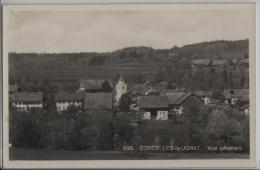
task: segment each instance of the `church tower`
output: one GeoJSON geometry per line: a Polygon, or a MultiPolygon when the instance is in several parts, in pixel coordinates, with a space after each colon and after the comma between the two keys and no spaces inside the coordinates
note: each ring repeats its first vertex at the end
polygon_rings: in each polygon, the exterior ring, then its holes
{"type": "Polygon", "coordinates": [[[127,85],[124,80],[121,74],[120,77],[116,85],[116,94],[115,98],[117,103],[119,102],[122,96],[122,95],[127,93],[127,85]]]}

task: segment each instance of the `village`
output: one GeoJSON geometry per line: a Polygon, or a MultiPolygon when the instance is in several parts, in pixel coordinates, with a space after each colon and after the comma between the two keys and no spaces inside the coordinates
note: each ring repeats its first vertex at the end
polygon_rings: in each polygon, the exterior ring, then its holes
{"type": "Polygon", "coordinates": [[[154,157],[153,152],[159,152],[170,158],[167,152],[172,152],[172,157],[182,153],[188,154],[198,152],[208,155],[223,152],[219,148],[239,147],[241,150],[231,151],[225,151],[232,155],[235,151],[247,155],[249,151],[249,119],[250,113],[249,90],[249,58],[246,49],[246,41],[239,42],[235,49],[241,46],[245,48],[242,52],[227,50],[220,55],[205,53],[197,54],[198,47],[204,50],[209,48],[208,44],[215,49],[218,43],[225,44],[227,49],[232,46],[233,42],[222,42],[218,41],[191,46],[159,51],[145,47],[133,47],[124,49],[118,52],[91,55],[90,53],[82,54],[39,54],[20,54],[10,53],[11,68],[9,77],[9,104],[10,126],[10,142],[11,154],[19,155],[19,152],[53,150],[85,151],[87,157],[91,156],[90,152],[97,153],[98,157],[104,157],[108,151],[109,159],[120,159],[124,157],[128,159],[154,157]],[[178,150],[141,151],[142,146],[158,146],[158,148],[187,148],[201,148],[198,150],[178,150]],[[215,150],[208,150],[209,146],[219,149],[215,150]],[[190,48],[195,52],[190,52],[185,48],[190,48]],[[34,64],[27,63],[28,58],[34,64]],[[45,57],[44,64],[41,57],[45,57]]]}
{"type": "MultiPolygon", "coordinates": [[[[86,167],[96,168],[100,166],[98,161],[112,167],[153,167],[158,164],[161,168],[182,167],[177,161],[198,160],[194,165],[184,163],[183,167],[199,166],[206,167],[203,163],[207,160],[219,163],[222,167],[226,166],[234,167],[232,162],[253,166],[255,138],[255,58],[255,12],[254,4],[233,5],[193,4],[146,4],[118,4],[90,5],[73,7],[61,6],[47,6],[42,9],[36,6],[14,7],[7,5],[3,12],[5,23],[4,31],[3,80],[3,130],[4,138],[3,143],[4,153],[3,157],[9,167],[19,166],[21,161],[34,161],[33,166],[43,161],[51,161],[50,167],[57,161],[76,160],[85,163],[86,167]]],[[[73,162],[61,165],[67,168],[72,166],[73,162]]],[[[83,166],[76,161],[75,165],[79,168],[83,166]]],[[[48,163],[43,167],[49,167],[48,163]]]]}
{"type": "MultiPolygon", "coordinates": [[[[88,110],[107,110],[115,112],[118,112],[118,107],[122,102],[126,105],[128,112],[134,112],[139,114],[142,120],[168,120],[174,115],[179,115],[184,114],[185,108],[191,104],[198,106],[202,106],[213,107],[217,105],[227,105],[238,109],[242,114],[247,115],[249,114],[249,89],[224,89],[221,91],[208,91],[198,90],[192,91],[181,88],[172,89],[168,89],[168,81],[161,81],[156,83],[148,81],[142,84],[137,84],[129,83],[124,80],[124,75],[121,74],[117,82],[106,79],[99,79],[85,78],[80,80],[78,90],[73,93],[59,92],[54,94],[55,105],[58,112],[66,111],[71,106],[78,107],[81,111],[88,110]],[[222,96],[224,97],[216,97],[216,95],[222,96]]],[[[17,84],[10,84],[9,89],[10,105],[18,111],[23,111],[28,112],[34,109],[43,109],[43,100],[44,96],[43,92],[26,92],[20,91],[17,84]]],[[[248,69],[249,65],[248,59],[234,60],[232,64],[229,63],[225,60],[215,60],[202,59],[198,60],[191,60],[190,65],[191,71],[205,69],[209,69],[212,71],[229,67],[238,67],[238,69],[248,69]]]]}

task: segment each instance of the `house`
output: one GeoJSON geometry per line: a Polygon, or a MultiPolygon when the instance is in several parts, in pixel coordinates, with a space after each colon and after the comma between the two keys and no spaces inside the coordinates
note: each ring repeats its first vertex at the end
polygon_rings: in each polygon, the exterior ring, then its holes
{"type": "Polygon", "coordinates": [[[196,96],[189,92],[183,91],[178,91],[174,92],[166,92],[165,95],[167,97],[169,105],[170,110],[176,113],[177,114],[183,114],[183,109],[192,106],[199,106],[203,104],[203,101],[197,96],[196,96]]]}
{"type": "Polygon", "coordinates": [[[18,93],[13,93],[13,96],[11,102],[13,107],[14,107],[19,111],[29,111],[33,109],[42,109],[42,105],[43,93],[41,92],[16,92],[18,93]]]}
{"type": "Polygon", "coordinates": [[[134,84],[130,86],[129,89],[129,93],[130,91],[133,95],[138,96],[143,96],[144,94],[145,88],[143,84],[134,84]]]}
{"type": "Polygon", "coordinates": [[[239,61],[239,59],[233,59],[230,61],[230,65],[237,65],[239,61]]]}
{"type": "Polygon", "coordinates": [[[88,79],[82,79],[81,78],[79,87],[78,92],[83,92],[81,91],[86,92],[112,92],[113,88],[113,83],[109,80],[104,80],[88,79]]]}
{"type": "Polygon", "coordinates": [[[213,93],[212,91],[193,91],[192,94],[199,97],[203,100],[205,106],[206,105],[207,105],[211,103],[211,97],[213,93]]]}
{"type": "Polygon", "coordinates": [[[87,110],[97,110],[101,109],[106,110],[112,110],[113,108],[113,93],[108,93],[101,92],[97,93],[85,93],[84,105],[84,109],[87,110]]]}
{"type": "Polygon", "coordinates": [[[129,91],[131,95],[132,99],[133,102],[138,103],[139,103],[141,96],[142,96],[146,95],[144,94],[146,89],[143,85],[144,84],[134,84],[129,87],[129,91]]]}
{"type": "Polygon", "coordinates": [[[199,59],[197,60],[191,60],[190,63],[191,68],[205,68],[210,66],[211,62],[211,60],[207,59],[199,59]]]}
{"type": "Polygon", "coordinates": [[[215,68],[223,68],[228,66],[228,62],[225,60],[213,60],[212,63],[212,67],[215,68]]]}
{"type": "Polygon", "coordinates": [[[152,94],[151,95],[155,94],[159,94],[160,91],[162,91],[162,87],[158,84],[157,86],[153,85],[152,84],[150,81],[148,81],[143,84],[135,84],[131,85],[129,91],[132,95],[132,99],[138,103],[139,103],[141,97],[144,96],[152,94]]]}
{"type": "Polygon", "coordinates": [[[140,100],[139,109],[143,111],[144,111],[143,118],[143,119],[148,120],[168,120],[168,102],[167,97],[163,96],[143,96],[140,100]]]}
{"type": "Polygon", "coordinates": [[[17,84],[10,84],[9,87],[9,103],[11,99],[12,101],[13,94],[17,92],[18,92],[18,88],[17,84]]]}
{"type": "Polygon", "coordinates": [[[235,106],[236,104],[249,103],[249,89],[224,89],[223,94],[225,98],[225,103],[231,105],[231,106],[235,106]]]}
{"type": "Polygon", "coordinates": [[[162,93],[163,95],[166,90],[168,85],[167,81],[161,81],[157,83],[154,83],[145,88],[144,93],[144,95],[160,95],[162,93]]]}
{"type": "Polygon", "coordinates": [[[18,88],[17,84],[10,84],[9,87],[9,93],[10,95],[14,93],[18,92],[18,88]]]}
{"type": "Polygon", "coordinates": [[[54,94],[55,101],[56,103],[56,107],[57,111],[62,112],[60,111],[65,111],[67,110],[69,106],[73,106],[82,108],[84,99],[84,94],[80,93],[58,93],[54,94]]]}
{"type": "Polygon", "coordinates": [[[239,109],[243,116],[244,115],[249,115],[250,111],[249,110],[249,103],[247,104],[245,104],[240,107],[239,108],[239,109]]]}
{"type": "Polygon", "coordinates": [[[152,82],[148,81],[144,82],[146,83],[140,84],[130,84],[129,87],[129,93],[131,94],[132,100],[135,104],[139,104],[141,97],[144,96],[148,95],[153,93],[155,89],[152,88],[152,82]]]}
{"type": "Polygon", "coordinates": [[[240,59],[238,62],[239,67],[242,68],[249,68],[249,59],[248,58],[246,59],[240,59]]]}

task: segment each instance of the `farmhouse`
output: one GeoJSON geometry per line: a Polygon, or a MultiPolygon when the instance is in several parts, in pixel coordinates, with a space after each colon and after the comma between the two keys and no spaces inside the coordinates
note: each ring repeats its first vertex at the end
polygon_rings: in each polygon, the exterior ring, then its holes
{"type": "Polygon", "coordinates": [[[12,100],[11,102],[13,107],[17,108],[17,110],[22,111],[30,111],[32,109],[40,109],[42,108],[42,104],[43,94],[42,92],[36,92],[38,93],[32,92],[18,92],[13,94],[12,100]]]}
{"type": "Polygon", "coordinates": [[[249,90],[247,89],[224,89],[224,90],[223,94],[225,98],[225,103],[227,104],[231,104],[229,105],[233,106],[239,103],[240,104],[250,103],[249,102],[249,90]]]}
{"type": "Polygon", "coordinates": [[[205,106],[206,105],[207,105],[211,103],[211,97],[213,93],[212,91],[193,91],[192,94],[196,96],[197,96],[203,100],[205,106]]]}
{"type": "Polygon", "coordinates": [[[144,95],[157,95],[164,94],[167,88],[168,84],[166,81],[160,81],[162,82],[152,84],[145,88],[144,93],[144,95]]]}
{"type": "Polygon", "coordinates": [[[84,107],[85,110],[99,110],[97,109],[106,110],[112,110],[113,108],[113,93],[108,93],[101,92],[97,93],[87,93],[85,94],[84,107]]]}
{"type": "Polygon", "coordinates": [[[80,93],[56,93],[54,96],[56,104],[56,107],[57,111],[66,111],[70,105],[71,106],[80,107],[80,109],[83,105],[84,98],[84,94],[80,93]]]}
{"type": "Polygon", "coordinates": [[[132,101],[136,103],[139,103],[141,96],[145,96],[144,95],[146,88],[144,88],[143,84],[133,84],[135,85],[131,85],[129,88],[129,91],[131,95],[132,101]]]}
{"type": "Polygon", "coordinates": [[[228,66],[228,62],[225,60],[213,60],[212,63],[212,67],[215,68],[223,68],[228,66]]]}
{"type": "Polygon", "coordinates": [[[190,63],[191,68],[205,68],[210,66],[211,62],[211,60],[207,59],[200,59],[198,60],[191,60],[190,63]]]}
{"type": "Polygon", "coordinates": [[[240,59],[238,62],[239,67],[242,68],[249,68],[249,59],[240,59]]]}
{"type": "Polygon", "coordinates": [[[239,106],[240,113],[241,111],[242,115],[249,115],[250,112],[249,107],[249,103],[247,104],[245,104],[240,107],[239,106]]]}
{"type": "Polygon", "coordinates": [[[129,93],[130,91],[133,95],[142,96],[144,95],[145,88],[146,89],[143,84],[132,84],[134,85],[129,86],[129,93]]]}
{"type": "Polygon", "coordinates": [[[168,120],[168,102],[167,97],[163,96],[143,96],[140,101],[140,102],[139,106],[140,110],[144,111],[143,119],[148,120],[168,120]]]}
{"type": "Polygon", "coordinates": [[[184,91],[181,91],[177,92],[166,92],[165,95],[167,97],[169,105],[170,110],[174,111],[177,114],[181,114],[183,113],[183,109],[192,106],[198,106],[202,105],[203,101],[198,97],[189,92],[184,91]]]}
{"type": "Polygon", "coordinates": [[[112,82],[108,80],[104,80],[88,79],[82,79],[81,78],[79,87],[78,92],[82,92],[83,91],[88,93],[93,92],[112,92],[113,88],[112,82]]]}
{"type": "Polygon", "coordinates": [[[18,92],[18,88],[17,84],[10,84],[9,87],[9,94],[12,94],[18,92]]]}
{"type": "Polygon", "coordinates": [[[14,93],[18,92],[18,88],[17,84],[13,84],[9,85],[9,103],[11,101],[14,93]]]}

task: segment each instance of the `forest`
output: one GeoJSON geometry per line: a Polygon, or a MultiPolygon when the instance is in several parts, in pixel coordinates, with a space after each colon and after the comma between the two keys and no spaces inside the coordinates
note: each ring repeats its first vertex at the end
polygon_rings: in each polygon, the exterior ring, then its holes
{"type": "Polygon", "coordinates": [[[60,91],[75,91],[79,84],[79,80],[83,78],[106,79],[116,81],[119,75],[122,74],[128,83],[142,83],[148,80],[153,82],[164,80],[170,84],[174,84],[180,88],[206,90],[219,90],[225,88],[248,88],[248,80],[249,78],[248,69],[237,69],[234,67],[230,67],[214,72],[210,70],[200,70],[193,73],[190,68],[189,62],[193,59],[210,59],[215,60],[220,59],[225,60],[232,64],[232,60],[239,59],[248,58],[248,54],[249,44],[248,40],[230,41],[220,41],[206,42],[188,45],[180,47],[175,46],[170,49],[154,49],[150,47],[129,47],[111,52],[103,53],[97,53],[93,52],[89,53],[48,53],[9,53],[9,84],[18,83],[24,91],[32,90],[32,88],[37,89],[47,79],[55,84],[60,91]]]}

